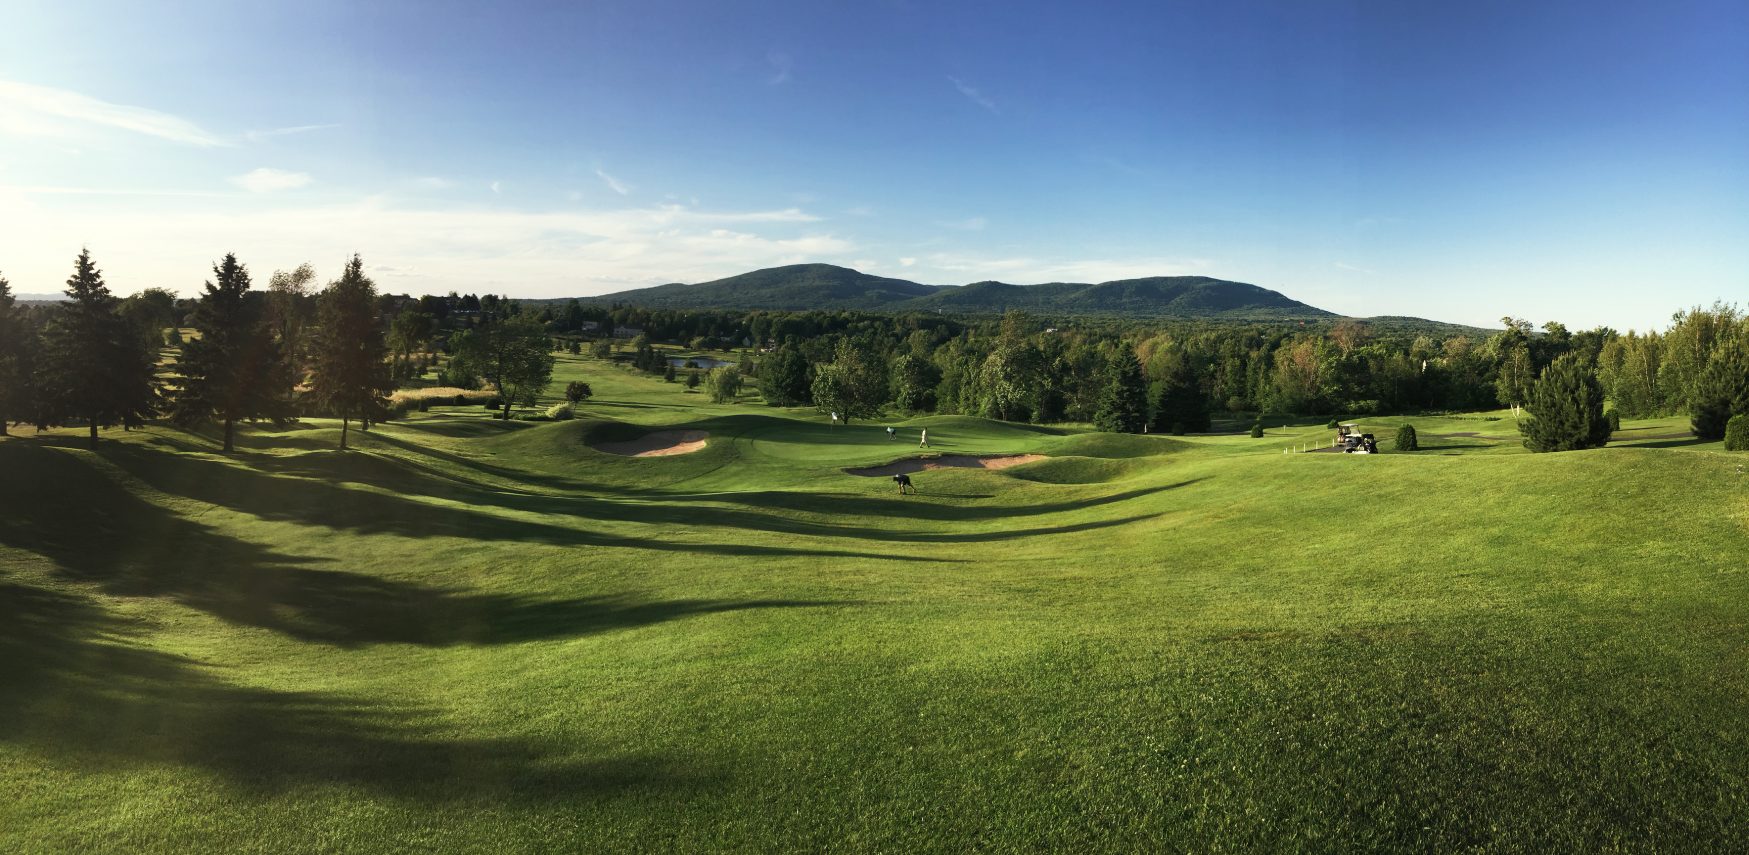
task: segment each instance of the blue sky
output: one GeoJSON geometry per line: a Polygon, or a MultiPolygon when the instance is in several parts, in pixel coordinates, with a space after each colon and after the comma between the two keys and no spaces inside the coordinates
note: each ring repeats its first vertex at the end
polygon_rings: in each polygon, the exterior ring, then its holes
{"type": "Polygon", "coordinates": [[[1081,4],[860,2],[495,4],[314,2],[126,3],[8,1],[0,43],[0,268],[21,292],[57,291],[80,245],[89,246],[118,292],[160,285],[193,294],[216,256],[235,250],[259,277],[310,260],[326,278],[355,250],[391,292],[496,291],[521,296],[583,295],[673,281],[699,281],[781,263],[824,261],[929,283],[1091,281],[1147,275],[1200,274],[1252,282],[1348,315],[1403,314],[1490,325],[1503,315],[1646,330],[1688,304],[1749,300],[1749,3],[1193,3],[1081,4]]]}

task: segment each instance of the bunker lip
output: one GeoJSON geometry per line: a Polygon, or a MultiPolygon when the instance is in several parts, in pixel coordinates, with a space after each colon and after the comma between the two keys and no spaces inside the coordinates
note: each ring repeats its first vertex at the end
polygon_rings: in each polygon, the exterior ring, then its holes
{"type": "Polygon", "coordinates": [[[650,457],[669,456],[696,452],[705,448],[709,434],[700,430],[663,430],[653,432],[632,440],[602,443],[592,446],[597,450],[616,455],[634,457],[650,457]]]}
{"type": "Polygon", "coordinates": [[[878,477],[949,468],[966,468],[998,470],[1047,459],[1044,455],[1028,454],[979,456],[956,454],[949,454],[935,457],[916,457],[903,459],[879,466],[851,468],[843,470],[849,474],[868,477],[878,477]]]}

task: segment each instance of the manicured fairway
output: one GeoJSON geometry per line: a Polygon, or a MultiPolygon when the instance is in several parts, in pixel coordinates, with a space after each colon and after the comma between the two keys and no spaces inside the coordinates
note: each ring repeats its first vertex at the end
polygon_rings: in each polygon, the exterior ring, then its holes
{"type": "Polygon", "coordinates": [[[946,416],[832,428],[813,413],[725,403],[591,360],[563,357],[553,389],[586,378],[596,391],[570,423],[491,422],[482,408],[440,407],[356,437],[358,451],[336,452],[337,426],[316,419],[290,431],[246,431],[229,457],[209,439],[165,427],[113,434],[93,453],[73,431],[0,440],[0,851],[1094,850],[1153,851],[1745,851],[1749,833],[1749,457],[1678,437],[1685,420],[1624,424],[1625,445],[1576,454],[1524,454],[1507,415],[1376,421],[1381,439],[1409,420],[1429,450],[1411,455],[1282,454],[1292,444],[1328,444],[1323,425],[1185,438],[1115,436],[946,416]],[[924,426],[935,454],[1046,454],[1050,459],[1001,471],[946,469],[914,474],[921,495],[898,497],[891,481],[843,472],[912,455],[924,426]],[[672,457],[619,457],[590,447],[657,429],[707,430],[704,450],[672,457]]]}

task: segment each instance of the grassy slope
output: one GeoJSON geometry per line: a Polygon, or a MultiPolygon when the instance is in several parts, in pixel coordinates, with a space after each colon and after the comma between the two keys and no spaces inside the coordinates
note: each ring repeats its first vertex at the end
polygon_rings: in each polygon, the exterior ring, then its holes
{"type": "Polygon", "coordinates": [[[1429,437],[1464,430],[1510,437],[1510,422],[1415,420],[1430,454],[1282,455],[1283,446],[1327,439],[1321,426],[1270,430],[1270,437],[1113,438],[944,416],[907,423],[908,442],[891,442],[877,424],[831,429],[808,413],[705,403],[702,395],[593,362],[564,359],[559,381],[585,376],[598,393],[576,423],[490,423],[480,409],[446,409],[373,431],[357,453],[337,454],[330,425],[245,436],[246,453],[226,458],[202,438],[158,427],[86,452],[72,433],[0,442],[0,792],[0,849],[189,850],[688,848],[1180,848],[1202,850],[1743,848],[1749,841],[1745,554],[1749,554],[1749,474],[1715,445],[1663,440],[1587,453],[1528,456],[1512,442],[1429,437]],[[839,469],[907,454],[924,424],[937,451],[1053,453],[1055,460],[1009,470],[923,472],[915,499],[839,469]],[[626,431],[616,423],[703,426],[714,440],[698,455],[633,460],[593,452],[583,439],[626,431]]]}

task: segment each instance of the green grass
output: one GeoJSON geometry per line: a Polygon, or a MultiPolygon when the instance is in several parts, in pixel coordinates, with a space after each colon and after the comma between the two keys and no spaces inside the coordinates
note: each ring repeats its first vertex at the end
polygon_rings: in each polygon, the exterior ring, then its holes
{"type": "MultiPolygon", "coordinates": [[[[1749,844],[1749,462],[1710,443],[1649,439],[1578,454],[1524,454],[1506,420],[1411,418],[1429,451],[1375,457],[1281,453],[1291,443],[1329,442],[1321,423],[1249,436],[1130,437],[938,417],[835,429],[810,412],[724,403],[624,368],[564,356],[552,392],[585,378],[596,392],[570,423],[493,422],[482,407],[443,407],[374,429],[341,454],[330,422],[243,433],[238,455],[219,455],[211,438],[155,426],[85,450],[76,430],[0,442],[0,851],[658,850],[1739,851],[1749,844]],[[915,498],[841,470],[917,453],[914,431],[927,425],[934,453],[1042,453],[1053,459],[1002,471],[920,472],[915,498]],[[589,442],[678,425],[711,431],[709,447],[689,456],[632,459],[594,451],[589,442]]],[[[1624,435],[1654,436],[1682,429],[1673,421],[1624,424],[1624,435]]],[[[1384,441],[1401,419],[1361,420],[1384,441]]]]}

